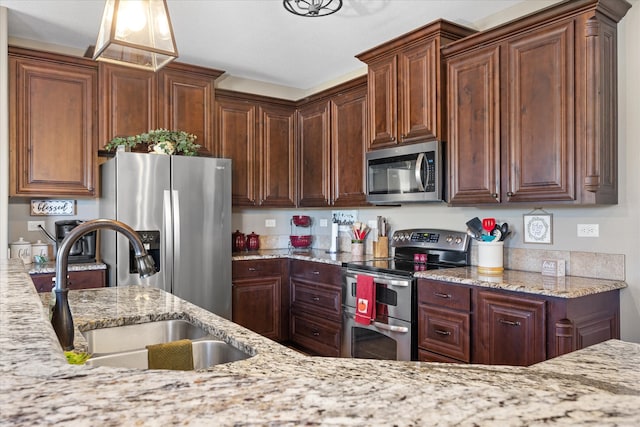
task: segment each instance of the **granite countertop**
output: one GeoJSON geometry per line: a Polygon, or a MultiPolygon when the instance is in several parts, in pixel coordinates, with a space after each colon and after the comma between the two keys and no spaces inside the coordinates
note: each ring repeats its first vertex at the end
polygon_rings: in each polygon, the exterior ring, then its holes
{"type": "MultiPolygon", "coordinates": [[[[529,367],[486,366],[308,357],[289,349],[160,290],[138,286],[68,292],[76,326],[81,329],[135,323],[172,318],[183,318],[199,324],[218,337],[255,355],[246,360],[190,372],[79,366],[67,364],[42,304],[49,295],[38,296],[22,263],[11,260],[0,260],[0,393],[0,425],[46,425],[338,425],[343,426],[408,425],[540,425],[544,424],[632,426],[640,424],[640,344],[612,340],[529,367]]],[[[78,332],[75,341],[81,347],[84,343],[78,332]]]]}
{"type": "MultiPolygon", "coordinates": [[[[107,265],[101,262],[95,262],[91,263],[68,263],[68,271],[80,271],[103,270],[107,269],[107,265]]],[[[48,262],[40,264],[34,263],[27,265],[29,275],[30,274],[48,274],[56,272],[55,266],[55,262],[48,262]]]]}
{"type": "MultiPolygon", "coordinates": [[[[414,273],[415,277],[490,288],[533,294],[563,298],[575,298],[624,288],[628,285],[623,281],[588,278],[575,276],[566,276],[558,277],[544,276],[539,273],[511,270],[504,270],[503,274],[489,275],[479,273],[477,267],[460,267],[456,268],[420,271],[414,273]]],[[[349,253],[328,254],[323,251],[314,250],[302,252],[291,252],[285,249],[279,250],[262,250],[251,252],[234,253],[232,258],[234,261],[276,258],[291,258],[339,265],[364,259],[373,259],[371,254],[355,258],[349,253]]]]}

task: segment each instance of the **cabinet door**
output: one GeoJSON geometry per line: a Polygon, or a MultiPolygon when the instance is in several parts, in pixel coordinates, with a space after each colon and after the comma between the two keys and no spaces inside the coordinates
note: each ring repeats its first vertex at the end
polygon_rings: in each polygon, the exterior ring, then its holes
{"type": "Polygon", "coordinates": [[[440,55],[435,38],[429,42],[420,44],[404,50],[399,54],[398,124],[399,139],[401,143],[407,143],[428,140],[433,140],[441,137],[439,122],[438,82],[440,75],[438,56],[440,55]]]}
{"type": "Polygon", "coordinates": [[[369,125],[370,139],[368,150],[387,147],[397,144],[397,56],[394,55],[379,61],[368,64],[368,100],[370,120],[369,125]]]}
{"type": "Polygon", "coordinates": [[[237,206],[254,206],[257,202],[255,179],[257,169],[256,137],[255,139],[256,106],[248,102],[219,98],[216,104],[217,130],[217,151],[223,157],[232,159],[232,203],[237,206]]]}
{"type": "Polygon", "coordinates": [[[494,203],[500,202],[500,68],[499,46],[495,46],[471,52],[447,60],[448,88],[449,141],[448,145],[449,171],[449,203],[456,204],[494,203]]]}
{"type": "Polygon", "coordinates": [[[294,120],[295,114],[293,109],[282,108],[273,106],[261,105],[258,110],[260,127],[259,132],[261,153],[260,168],[260,197],[262,206],[295,207],[296,202],[295,161],[296,157],[295,146],[294,120]]]}
{"type": "MultiPolygon", "coordinates": [[[[120,66],[101,62],[99,66],[100,120],[100,134],[99,147],[103,147],[112,139],[118,136],[123,137],[135,135],[157,128],[157,81],[156,74],[151,72],[128,67],[120,66]]],[[[146,150],[142,146],[140,150],[146,150]]]]}
{"type": "Polygon", "coordinates": [[[365,183],[364,179],[365,175],[364,167],[367,139],[367,114],[366,91],[365,87],[361,87],[333,98],[331,102],[331,141],[332,163],[331,171],[332,175],[332,201],[334,206],[359,206],[366,205],[365,183]]]}
{"type": "Polygon", "coordinates": [[[504,126],[509,129],[504,134],[503,191],[509,201],[574,200],[576,196],[574,182],[575,166],[574,61],[574,22],[570,21],[538,30],[508,41],[505,49],[507,70],[505,85],[507,92],[503,98],[506,110],[504,126]]]}
{"type": "Polygon", "coordinates": [[[97,152],[96,139],[97,73],[95,68],[31,58],[9,56],[10,166],[10,195],[51,197],[70,196],[96,196],[97,152]]]}
{"type": "Polygon", "coordinates": [[[200,145],[199,154],[210,156],[214,155],[214,78],[207,76],[189,73],[182,70],[163,69],[159,74],[160,83],[159,88],[159,117],[160,127],[175,130],[182,130],[197,136],[196,143],[200,145]]]}
{"type": "Polygon", "coordinates": [[[330,144],[329,101],[310,104],[298,110],[298,143],[300,159],[299,164],[299,206],[306,207],[319,207],[330,206],[330,144]]]}
{"type": "Polygon", "coordinates": [[[277,341],[282,339],[280,332],[280,294],[282,285],[280,276],[243,279],[234,279],[232,289],[232,321],[266,337],[277,341]]]}
{"type": "Polygon", "coordinates": [[[533,299],[485,291],[479,291],[477,295],[477,330],[476,351],[477,359],[474,363],[526,366],[546,360],[546,308],[544,300],[533,299]]]}

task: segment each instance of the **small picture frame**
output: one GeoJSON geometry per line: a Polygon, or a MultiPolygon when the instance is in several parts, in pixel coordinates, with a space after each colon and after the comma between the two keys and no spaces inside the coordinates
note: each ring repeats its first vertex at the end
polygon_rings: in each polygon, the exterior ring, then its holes
{"type": "Polygon", "coordinates": [[[538,209],[523,215],[523,235],[524,243],[552,244],[552,240],[553,232],[552,227],[553,215],[541,209],[538,209]]]}

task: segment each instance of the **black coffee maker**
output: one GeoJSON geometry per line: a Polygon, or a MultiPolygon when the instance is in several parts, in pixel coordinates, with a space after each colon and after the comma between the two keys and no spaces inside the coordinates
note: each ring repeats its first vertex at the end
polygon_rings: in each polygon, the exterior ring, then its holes
{"type": "MultiPolygon", "coordinates": [[[[96,231],[92,231],[79,238],[73,245],[70,251],[68,259],[68,263],[86,263],[95,262],[96,244],[96,231]]],[[[63,240],[72,229],[84,222],[80,220],[65,220],[63,221],[56,221],[55,225],[57,248],[59,248],[63,240]]]]}

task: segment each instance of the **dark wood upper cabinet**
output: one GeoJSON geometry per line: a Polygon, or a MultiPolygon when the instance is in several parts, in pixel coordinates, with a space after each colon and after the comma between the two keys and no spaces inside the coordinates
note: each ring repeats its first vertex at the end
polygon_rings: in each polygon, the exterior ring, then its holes
{"type": "Polygon", "coordinates": [[[295,158],[295,107],[292,102],[265,97],[224,90],[219,90],[216,96],[216,151],[220,156],[232,159],[232,199],[234,206],[292,207],[296,205],[295,158]]]}
{"type": "Polygon", "coordinates": [[[439,20],[357,55],[358,59],[368,64],[368,100],[370,141],[367,149],[382,148],[404,143],[414,143],[429,140],[442,140],[446,130],[444,94],[445,84],[440,47],[473,33],[473,30],[443,20],[439,20]]]}
{"type": "Polygon", "coordinates": [[[617,204],[617,140],[616,129],[617,83],[616,24],[624,15],[630,5],[622,0],[611,0],[605,10],[602,2],[591,1],[565,2],[524,18],[468,37],[442,49],[447,69],[449,187],[448,201],[455,205],[516,202],[545,202],[583,204],[617,204]]]}
{"type": "Polygon", "coordinates": [[[9,47],[9,136],[10,141],[9,174],[9,192],[10,196],[39,197],[96,197],[97,151],[97,67],[93,61],[18,48],[9,47]]]}
{"type": "Polygon", "coordinates": [[[314,95],[313,99],[305,101],[298,109],[299,194],[298,205],[306,207],[342,206],[367,206],[365,191],[364,170],[364,157],[368,138],[367,125],[367,103],[365,82],[364,78],[358,78],[323,93],[314,95]]]}
{"type": "Polygon", "coordinates": [[[256,113],[256,105],[240,100],[231,99],[224,97],[218,97],[216,102],[217,136],[218,152],[221,157],[232,159],[232,203],[237,206],[252,206],[258,203],[256,183],[256,175],[258,171],[258,163],[259,159],[257,154],[255,133],[256,113]]]}
{"type": "Polygon", "coordinates": [[[214,148],[214,82],[223,73],[222,71],[179,63],[171,63],[156,73],[107,63],[100,63],[100,78],[99,91],[101,96],[100,109],[100,147],[104,146],[116,136],[130,136],[158,128],[164,128],[189,132],[197,136],[196,143],[200,145],[199,155],[216,155],[214,148]]]}
{"type": "Polygon", "coordinates": [[[185,130],[197,136],[196,142],[200,145],[199,154],[213,156],[215,152],[214,147],[214,104],[215,94],[214,83],[220,72],[182,64],[174,63],[171,67],[167,67],[161,70],[158,76],[159,118],[160,127],[170,129],[185,130]]]}
{"type": "Polygon", "coordinates": [[[330,206],[330,105],[329,101],[320,101],[298,108],[298,143],[300,160],[299,161],[299,206],[330,206]]]}

